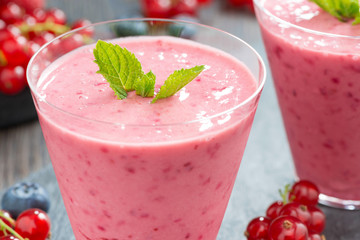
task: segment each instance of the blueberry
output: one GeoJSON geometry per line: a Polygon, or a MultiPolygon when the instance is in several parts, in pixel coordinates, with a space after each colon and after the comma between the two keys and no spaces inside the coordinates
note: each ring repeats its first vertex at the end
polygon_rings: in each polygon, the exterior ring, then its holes
{"type": "Polygon", "coordinates": [[[2,209],[9,212],[13,218],[17,218],[19,214],[27,209],[32,208],[38,208],[46,212],[49,210],[50,204],[49,198],[47,193],[45,189],[36,183],[28,182],[21,182],[11,187],[4,193],[1,204],[2,204],[2,209]]]}
{"type": "MultiPolygon", "coordinates": [[[[186,24],[182,23],[178,22],[180,23],[175,23],[170,25],[168,28],[168,33],[172,36],[180,37],[183,38],[190,39],[195,35],[197,31],[197,27],[194,25],[186,24]]],[[[180,15],[176,17],[173,19],[178,20],[182,20],[184,21],[198,23],[198,19],[190,16],[184,15],[180,15]]]]}
{"type": "Polygon", "coordinates": [[[133,20],[133,21],[118,22],[114,27],[114,31],[117,36],[119,37],[130,36],[134,36],[145,35],[148,31],[148,25],[145,23],[146,22],[133,20]]]}
{"type": "Polygon", "coordinates": [[[135,20],[137,18],[143,18],[142,14],[136,11],[130,11],[128,12],[120,15],[119,18],[122,19],[134,19],[131,21],[118,22],[114,27],[114,31],[115,33],[118,37],[131,36],[145,35],[148,31],[148,27],[147,23],[143,21],[135,20]]]}

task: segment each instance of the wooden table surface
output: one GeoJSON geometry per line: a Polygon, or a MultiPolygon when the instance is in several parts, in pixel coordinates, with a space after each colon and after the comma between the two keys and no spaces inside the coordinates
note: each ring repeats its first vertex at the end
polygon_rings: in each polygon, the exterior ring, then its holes
{"type": "MultiPolygon", "coordinates": [[[[294,180],[294,171],[288,146],[270,74],[268,73],[267,81],[261,99],[245,153],[231,199],[217,240],[231,240],[244,239],[243,232],[249,220],[258,215],[263,215],[265,210],[270,203],[278,199],[278,189],[294,180]]],[[[35,120],[13,127],[0,130],[0,194],[10,185],[25,178],[43,183],[50,193],[52,204],[50,215],[52,222],[53,240],[74,239],[72,234],[55,179],[39,123],[35,120]]],[[[257,50],[267,63],[266,56],[260,34],[259,27],[253,14],[246,11],[225,8],[222,0],[218,0],[212,6],[202,10],[199,15],[202,23],[222,29],[242,38],[249,43],[257,50]]],[[[48,0],[48,7],[59,7],[65,11],[70,21],[80,18],[87,18],[94,22],[118,18],[131,11],[140,9],[136,0],[48,0]]],[[[322,207],[327,216],[327,226],[325,232],[327,240],[355,240],[360,239],[360,211],[345,211],[322,207]]]]}

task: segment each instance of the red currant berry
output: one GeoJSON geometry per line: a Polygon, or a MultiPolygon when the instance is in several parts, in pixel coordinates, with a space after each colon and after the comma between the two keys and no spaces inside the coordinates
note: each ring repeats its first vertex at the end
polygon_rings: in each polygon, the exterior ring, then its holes
{"type": "Polygon", "coordinates": [[[54,39],[55,37],[55,35],[49,32],[43,32],[39,35],[35,36],[32,40],[34,42],[40,45],[41,46],[50,41],[54,39]]]}
{"type": "Polygon", "coordinates": [[[180,0],[176,3],[178,4],[173,5],[172,9],[171,10],[171,16],[174,16],[182,14],[195,15],[196,15],[198,4],[197,0],[180,0]]]}
{"type": "Polygon", "coordinates": [[[307,226],[310,224],[310,220],[311,216],[307,206],[305,205],[300,204],[300,203],[293,202],[285,205],[284,205],[280,211],[279,215],[282,216],[282,215],[287,216],[292,216],[297,218],[307,226]]]}
{"type": "MultiPolygon", "coordinates": [[[[91,21],[86,19],[79,19],[73,23],[71,28],[74,29],[91,25],[91,21]]],[[[77,32],[80,34],[91,37],[93,35],[94,31],[93,27],[87,27],[77,32]]]]}
{"type": "Polygon", "coordinates": [[[4,65],[4,61],[7,65],[15,66],[19,65],[23,65],[28,59],[27,57],[27,53],[25,52],[26,48],[27,40],[23,36],[19,36],[17,37],[12,37],[8,39],[1,41],[0,42],[0,55],[1,60],[0,64],[4,65]]]}
{"type": "Polygon", "coordinates": [[[228,0],[229,4],[233,5],[231,6],[241,7],[245,7],[253,11],[254,11],[254,9],[253,0],[228,0]]]}
{"type": "Polygon", "coordinates": [[[300,180],[293,185],[289,193],[288,199],[291,201],[301,203],[305,205],[317,205],[319,197],[320,192],[316,185],[309,181],[305,180],[300,180]]]}
{"type": "Polygon", "coordinates": [[[16,221],[15,226],[15,231],[20,235],[25,238],[29,238],[31,240],[45,240],[47,237],[50,231],[50,220],[47,214],[43,211],[39,209],[29,209],[20,214],[16,221]]]}
{"type": "Polygon", "coordinates": [[[9,25],[5,28],[11,33],[12,36],[17,37],[22,35],[22,34],[19,28],[15,25],[9,25]]]}
{"type": "Polygon", "coordinates": [[[322,210],[321,210],[315,206],[308,206],[308,210],[310,214],[310,221],[308,225],[308,228],[310,232],[318,233],[321,234],[325,227],[326,217],[322,210]]]}
{"type": "Polygon", "coordinates": [[[45,6],[45,0],[1,0],[0,3],[0,5],[4,3],[5,4],[11,2],[18,4],[18,5],[26,10],[26,12],[31,12],[38,8],[44,8],[45,6]]]}
{"type": "Polygon", "coordinates": [[[269,218],[265,217],[259,217],[255,218],[250,221],[244,234],[247,238],[248,239],[254,240],[258,240],[267,239],[268,235],[268,231],[271,221],[269,218]]]}
{"type": "Polygon", "coordinates": [[[170,0],[142,0],[142,6],[144,14],[146,17],[155,18],[167,18],[171,17],[172,1],[170,0]]]}
{"type": "Polygon", "coordinates": [[[311,233],[313,234],[309,234],[309,239],[307,240],[325,240],[325,237],[322,235],[315,233],[311,233]]]}
{"type": "Polygon", "coordinates": [[[268,207],[268,209],[266,211],[266,216],[271,219],[273,220],[274,219],[278,217],[281,209],[283,206],[284,205],[282,201],[277,201],[273,203],[268,207]]]}
{"type": "Polygon", "coordinates": [[[213,1],[211,0],[197,0],[198,4],[201,5],[207,5],[211,3],[213,1]]]}
{"type": "Polygon", "coordinates": [[[245,6],[249,4],[252,4],[252,0],[228,0],[229,3],[234,6],[238,6],[240,7],[245,6]]]}
{"type": "Polygon", "coordinates": [[[3,21],[8,24],[12,24],[17,22],[21,20],[23,15],[23,10],[16,4],[12,2],[9,2],[9,3],[0,7],[0,16],[3,21]]]}
{"type": "Polygon", "coordinates": [[[306,226],[298,219],[292,216],[281,216],[273,220],[269,227],[269,229],[268,236],[269,240],[308,240],[308,230],[306,226]]]}
{"type": "Polygon", "coordinates": [[[7,40],[11,38],[14,38],[15,36],[13,32],[11,32],[11,30],[7,27],[8,28],[1,29],[0,32],[0,42],[6,41],[7,40]]]}
{"type": "Polygon", "coordinates": [[[42,23],[46,21],[46,15],[47,17],[45,10],[40,8],[35,9],[33,12],[30,13],[31,16],[35,18],[35,19],[38,23],[42,23]]]}
{"type": "Polygon", "coordinates": [[[0,30],[1,30],[6,28],[6,24],[1,18],[0,20],[0,30]]]}
{"type": "Polygon", "coordinates": [[[37,22],[34,16],[27,14],[25,16],[24,14],[23,21],[22,23],[27,25],[28,26],[34,26],[37,22]]]}
{"type": "MultiPolygon", "coordinates": [[[[0,46],[1,48],[1,44],[6,42],[7,41],[12,39],[16,39],[16,38],[21,36],[21,34],[19,28],[18,28],[13,25],[8,25],[6,28],[2,29],[0,29],[0,46]]],[[[1,62],[0,64],[1,66],[1,62]]]]}
{"type": "Polygon", "coordinates": [[[56,8],[52,8],[46,12],[46,20],[51,21],[57,24],[64,25],[65,25],[67,20],[66,18],[66,14],[60,9],[56,8]]]}
{"type": "Polygon", "coordinates": [[[1,92],[8,95],[13,95],[17,94],[23,90],[26,86],[27,84],[25,76],[25,71],[23,67],[21,66],[17,66],[15,67],[11,66],[8,66],[0,68],[0,92],[1,92]]]}

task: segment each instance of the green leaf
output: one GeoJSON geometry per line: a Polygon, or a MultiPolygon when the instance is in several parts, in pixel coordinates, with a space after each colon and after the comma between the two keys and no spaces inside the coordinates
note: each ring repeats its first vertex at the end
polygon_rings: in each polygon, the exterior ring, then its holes
{"type": "Polygon", "coordinates": [[[156,76],[150,71],[146,75],[144,74],[136,81],[134,87],[137,95],[139,95],[143,97],[152,97],[154,96],[154,92],[156,76]]]}
{"type": "Polygon", "coordinates": [[[343,0],[341,1],[336,1],[336,7],[338,10],[340,15],[341,15],[346,18],[348,18],[350,19],[355,17],[359,12],[359,4],[358,0],[343,0]]]}
{"type": "Polygon", "coordinates": [[[95,58],[94,62],[98,64],[99,68],[97,72],[103,75],[106,80],[110,83],[110,87],[114,90],[115,94],[121,99],[127,98],[127,92],[130,91],[135,90],[134,85],[137,80],[144,74],[140,63],[133,53],[129,52],[126,48],[122,48],[118,45],[116,45],[100,40],[99,39],[93,52],[95,58]]]}
{"type": "Polygon", "coordinates": [[[174,71],[174,73],[170,75],[163,85],[161,86],[160,90],[151,103],[155,103],[157,100],[165,98],[172,96],[182,88],[194,79],[205,69],[204,65],[200,65],[202,66],[196,66],[192,68],[188,69],[183,69],[174,71]]]}
{"type": "Polygon", "coordinates": [[[337,12],[335,8],[334,2],[331,0],[311,0],[316,3],[319,7],[328,12],[332,15],[338,18],[342,18],[341,17],[337,12]]]}
{"type": "Polygon", "coordinates": [[[360,19],[359,2],[358,0],[311,0],[314,2],[321,8],[340,20],[341,21],[347,21],[351,19],[355,19],[353,23],[353,24],[357,24],[360,23],[360,19]]]}
{"type": "MultiPolygon", "coordinates": [[[[102,74],[109,83],[115,94],[120,99],[126,99],[129,91],[135,90],[137,95],[144,97],[153,97],[154,93],[156,76],[150,70],[146,75],[142,70],[141,64],[133,53],[129,52],[126,48],[121,48],[120,46],[100,40],[99,39],[93,52],[95,58],[95,62],[99,67],[97,73],[102,74]]],[[[205,68],[203,65],[187,69],[175,70],[174,73],[170,75],[156,96],[151,103],[155,103],[159,99],[167,98],[173,95],[199,75],[205,68]]]]}
{"type": "Polygon", "coordinates": [[[355,19],[352,24],[355,25],[360,23],[360,12],[355,18],[355,19]]]}
{"type": "Polygon", "coordinates": [[[119,85],[117,85],[110,83],[110,87],[114,90],[115,95],[120,99],[124,99],[127,98],[127,93],[123,87],[119,85]]]}

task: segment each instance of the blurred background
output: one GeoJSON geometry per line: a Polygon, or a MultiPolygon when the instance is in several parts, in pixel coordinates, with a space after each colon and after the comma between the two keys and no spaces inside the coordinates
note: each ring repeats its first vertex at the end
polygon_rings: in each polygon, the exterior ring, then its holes
{"type": "MultiPolygon", "coordinates": [[[[52,0],[0,0],[0,195],[11,185],[24,179],[38,182],[48,190],[52,202],[49,214],[52,221],[52,240],[74,239],[61,198],[41,130],[38,122],[29,90],[26,83],[25,72],[26,66],[31,56],[43,44],[63,32],[92,23],[119,18],[142,17],[157,17],[176,18],[194,21],[219,28],[243,39],[258,51],[268,65],[258,25],[251,0],[52,0]]],[[[217,240],[232,240],[245,239],[243,233],[248,222],[256,216],[263,215],[269,205],[280,198],[278,190],[287,184],[295,181],[294,169],[281,118],[269,69],[267,69],[268,76],[256,115],[248,143],[225,217],[217,240]]],[[[327,216],[327,226],[325,232],[327,240],[351,240],[360,239],[360,211],[345,211],[322,207],[327,216]]],[[[70,41],[66,47],[76,47],[77,41],[86,41],[87,37],[91,36],[91,32],[85,32],[70,41]]],[[[142,31],[133,26],[124,30],[142,31]]],[[[117,29],[119,37],[123,34],[124,29],[117,29]]]]}

